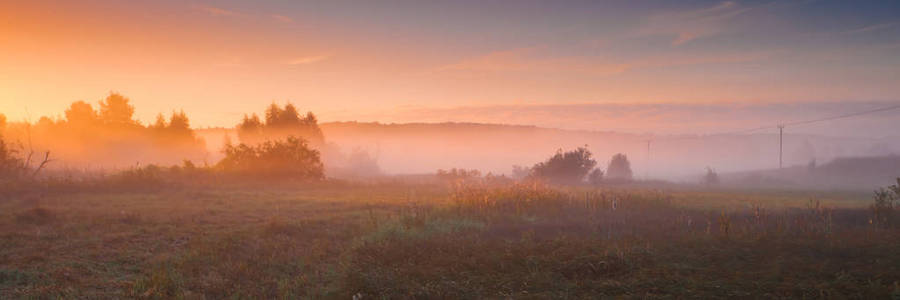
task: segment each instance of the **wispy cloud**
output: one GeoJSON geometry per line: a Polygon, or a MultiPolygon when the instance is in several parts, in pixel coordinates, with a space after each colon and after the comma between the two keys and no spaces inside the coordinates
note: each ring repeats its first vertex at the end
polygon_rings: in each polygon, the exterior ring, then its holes
{"type": "Polygon", "coordinates": [[[195,4],[191,6],[197,10],[201,11],[214,16],[231,17],[240,16],[241,14],[237,12],[218,7],[207,5],[195,4]]]}
{"type": "Polygon", "coordinates": [[[664,35],[673,37],[672,45],[676,46],[684,44],[697,39],[714,36],[725,32],[729,29],[727,23],[729,20],[746,12],[752,9],[751,7],[744,7],[736,2],[730,1],[726,1],[710,7],[694,10],[667,12],[650,16],[644,25],[637,30],[637,35],[664,35]]]}
{"type": "Polygon", "coordinates": [[[546,72],[579,72],[606,75],[619,73],[627,69],[627,65],[611,63],[580,57],[564,57],[542,56],[538,48],[521,48],[492,52],[438,68],[438,71],[463,71],[497,73],[504,72],[525,72],[529,71],[546,72]]]}
{"type": "Polygon", "coordinates": [[[532,50],[523,48],[524,49],[517,49],[497,51],[492,52],[476,57],[466,59],[456,63],[444,66],[439,68],[440,71],[463,71],[461,70],[476,71],[501,72],[506,71],[521,71],[529,68],[531,64],[525,57],[532,50]]]}
{"type": "Polygon", "coordinates": [[[757,61],[769,58],[778,54],[782,53],[782,51],[776,51],[763,51],[741,52],[713,54],[699,55],[667,55],[650,57],[628,63],[630,69],[655,68],[691,65],[712,64],[718,64],[737,63],[757,61]]]}
{"type": "Polygon", "coordinates": [[[881,23],[883,24],[878,24],[866,26],[859,28],[842,32],[842,34],[857,34],[875,31],[887,29],[894,27],[899,23],[881,23]]]}
{"type": "Polygon", "coordinates": [[[274,14],[270,16],[275,20],[282,23],[294,23],[294,19],[286,16],[277,14],[274,14]]]}
{"type": "Polygon", "coordinates": [[[328,55],[319,55],[317,56],[308,56],[295,58],[287,61],[286,64],[289,65],[304,65],[316,63],[327,59],[331,57],[328,55]]]}
{"type": "Polygon", "coordinates": [[[779,53],[778,51],[760,51],[694,55],[690,54],[670,55],[656,55],[627,60],[616,60],[612,58],[597,56],[579,56],[555,57],[542,52],[537,48],[516,49],[492,52],[438,68],[437,72],[471,72],[484,74],[497,73],[532,72],[562,72],[601,76],[620,74],[631,70],[691,65],[733,63],[756,61],[768,58],[779,53]]]}

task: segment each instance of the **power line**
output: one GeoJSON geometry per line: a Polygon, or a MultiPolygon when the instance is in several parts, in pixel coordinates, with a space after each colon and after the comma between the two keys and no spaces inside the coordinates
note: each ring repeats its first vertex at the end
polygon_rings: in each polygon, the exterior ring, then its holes
{"type": "Polygon", "coordinates": [[[764,129],[777,128],[779,132],[779,169],[783,168],[783,142],[784,128],[788,126],[798,126],[821,122],[846,118],[890,110],[900,108],[900,104],[864,111],[851,113],[828,117],[808,120],[783,123],[773,126],[766,126],[733,132],[721,133],[718,135],[725,135],[751,132],[764,129]]]}
{"type": "Polygon", "coordinates": [[[834,116],[816,119],[798,121],[783,123],[773,126],[763,126],[754,128],[709,134],[710,136],[715,135],[725,135],[745,133],[768,129],[777,129],[780,127],[796,126],[839,119],[852,117],[862,115],[891,110],[900,108],[900,104],[894,105],[865,111],[850,113],[834,116]]]}
{"type": "Polygon", "coordinates": [[[818,119],[785,123],[781,125],[786,126],[793,126],[802,125],[819,122],[828,121],[832,120],[845,118],[867,114],[878,112],[891,110],[900,108],[900,104],[876,109],[866,111],[851,113],[835,116],[818,119]]]}
{"type": "MultiPolygon", "coordinates": [[[[806,125],[814,123],[829,121],[863,115],[880,112],[892,110],[900,108],[900,104],[863,111],[850,113],[839,115],[816,119],[781,123],[774,126],[762,126],[753,128],[716,133],[703,136],[694,136],[665,139],[669,140],[692,139],[713,136],[729,135],[754,132],[756,131],[770,129],[779,129],[779,169],[783,168],[783,140],[784,128],[790,126],[790,127],[806,125]]],[[[648,142],[648,158],[649,156],[649,140],[648,142]]]]}
{"type": "Polygon", "coordinates": [[[761,127],[739,130],[724,132],[723,132],[712,134],[709,135],[727,135],[745,133],[768,129],[774,129],[779,127],[777,126],[761,126],[761,127]]]}
{"type": "Polygon", "coordinates": [[[779,133],[779,168],[780,170],[783,166],[783,130],[785,126],[783,125],[778,125],[779,133]]]}

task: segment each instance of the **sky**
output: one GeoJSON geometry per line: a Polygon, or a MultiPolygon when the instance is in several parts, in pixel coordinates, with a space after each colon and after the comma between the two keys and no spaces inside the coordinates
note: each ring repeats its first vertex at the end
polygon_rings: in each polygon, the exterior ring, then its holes
{"type": "MultiPolygon", "coordinates": [[[[900,103],[900,1],[326,1],[107,1],[34,1],[0,0],[0,111],[12,120],[36,119],[39,115],[60,116],[69,103],[79,100],[95,103],[113,90],[131,98],[138,118],[147,123],[158,113],[184,109],[195,127],[235,125],[244,113],[262,111],[267,104],[289,102],[316,113],[322,121],[436,122],[449,121],[529,124],[561,128],[674,133],[738,129],[761,122],[810,118],[900,103]],[[694,117],[721,110],[732,113],[699,119],[694,117]]],[[[897,113],[888,122],[875,125],[880,133],[889,134],[897,113]]]]}

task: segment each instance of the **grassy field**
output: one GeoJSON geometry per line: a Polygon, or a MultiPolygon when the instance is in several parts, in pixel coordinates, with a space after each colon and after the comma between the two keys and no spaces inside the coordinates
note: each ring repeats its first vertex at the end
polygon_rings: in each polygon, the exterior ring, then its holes
{"type": "Polygon", "coordinates": [[[739,298],[900,298],[900,229],[871,222],[870,193],[711,190],[702,188],[549,187],[538,184],[485,185],[476,183],[451,185],[359,184],[328,184],[320,186],[187,187],[138,192],[90,192],[19,194],[0,200],[0,298],[342,298],[592,298],[606,296],[633,298],[662,297],[739,298]]]}

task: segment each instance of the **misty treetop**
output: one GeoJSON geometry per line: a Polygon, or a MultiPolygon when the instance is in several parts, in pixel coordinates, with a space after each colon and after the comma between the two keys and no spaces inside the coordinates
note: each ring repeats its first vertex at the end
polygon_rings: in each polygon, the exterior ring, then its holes
{"type": "Polygon", "coordinates": [[[107,97],[100,101],[100,119],[104,121],[107,125],[126,125],[139,124],[137,121],[133,120],[134,108],[130,103],[129,99],[117,93],[112,93],[107,97]]]}
{"type": "Polygon", "coordinates": [[[198,138],[190,127],[189,119],[183,111],[172,112],[167,120],[161,113],[154,124],[146,127],[134,118],[135,109],[129,98],[117,93],[112,93],[97,102],[97,108],[86,101],[72,102],[64,112],[63,117],[52,118],[44,116],[34,123],[26,122],[11,122],[5,126],[4,137],[8,143],[24,150],[41,152],[50,151],[53,156],[67,166],[120,167],[139,164],[180,162],[185,159],[202,160],[207,154],[204,141],[198,138]]]}
{"type": "MultiPolygon", "coordinates": [[[[116,170],[129,169],[141,170],[156,165],[172,165],[187,162],[209,163],[209,154],[204,141],[193,131],[188,115],[182,110],[158,114],[154,120],[146,125],[135,119],[135,107],[129,98],[117,93],[112,93],[94,104],[84,101],[75,101],[68,106],[60,117],[42,117],[36,122],[12,122],[7,124],[5,116],[0,115],[0,132],[3,136],[1,163],[21,169],[29,154],[51,152],[55,167],[95,170],[108,169],[116,170]]],[[[222,152],[225,157],[213,167],[207,165],[204,169],[211,172],[220,170],[233,174],[254,174],[265,176],[311,179],[324,178],[322,151],[331,155],[332,159],[343,162],[337,170],[356,174],[362,169],[368,174],[381,174],[374,158],[358,149],[349,155],[341,154],[336,146],[326,144],[316,116],[310,112],[303,114],[292,104],[280,105],[272,104],[265,111],[263,119],[256,114],[245,115],[237,127],[239,142],[236,146],[229,143],[222,152]]],[[[157,174],[150,168],[147,174],[157,174]]]]}
{"type": "Polygon", "coordinates": [[[619,181],[630,181],[633,176],[630,163],[626,155],[621,153],[618,153],[613,156],[608,165],[606,175],[607,178],[612,180],[619,181]]]}
{"type": "Polygon", "coordinates": [[[282,107],[274,103],[265,110],[265,119],[263,122],[257,114],[245,115],[241,122],[237,125],[238,137],[242,143],[251,144],[257,144],[269,140],[283,139],[292,136],[305,139],[314,145],[322,145],[324,142],[324,135],[318,125],[318,120],[312,112],[307,112],[305,116],[301,116],[299,110],[292,104],[288,103],[282,107]]]}

